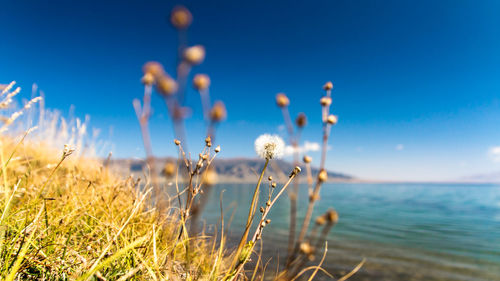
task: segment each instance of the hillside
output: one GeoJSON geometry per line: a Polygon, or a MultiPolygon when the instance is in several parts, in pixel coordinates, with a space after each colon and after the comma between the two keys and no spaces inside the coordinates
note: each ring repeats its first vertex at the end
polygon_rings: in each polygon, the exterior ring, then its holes
{"type": "MultiPolygon", "coordinates": [[[[248,183],[255,182],[257,178],[257,173],[262,170],[264,163],[261,159],[241,158],[231,158],[223,159],[215,159],[213,164],[218,175],[218,182],[223,183],[248,183]]],[[[132,159],[119,159],[111,160],[110,165],[111,169],[125,175],[130,174],[139,175],[143,173],[144,160],[140,159],[132,159]]],[[[287,178],[289,173],[294,167],[292,163],[282,160],[272,160],[265,175],[271,175],[279,180],[283,180],[287,178]]],[[[329,181],[350,181],[356,179],[349,175],[328,171],[328,177],[329,181]]],[[[157,167],[159,175],[166,163],[175,163],[176,159],[169,157],[163,158],[155,158],[157,167]]],[[[303,170],[301,181],[305,182],[306,171],[303,162],[299,165],[303,170]]],[[[314,177],[317,173],[319,168],[313,167],[312,172],[314,177]]],[[[182,165],[179,171],[183,170],[184,165],[182,165]]]]}

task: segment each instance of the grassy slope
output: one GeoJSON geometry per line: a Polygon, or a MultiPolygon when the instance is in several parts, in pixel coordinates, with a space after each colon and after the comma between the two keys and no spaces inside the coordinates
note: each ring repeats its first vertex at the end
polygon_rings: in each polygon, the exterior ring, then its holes
{"type": "Polygon", "coordinates": [[[20,144],[4,136],[1,140],[2,186],[0,199],[2,213],[0,234],[1,238],[0,255],[2,279],[38,279],[44,277],[48,279],[103,279],[113,280],[129,277],[151,280],[159,279],[180,280],[198,279],[209,280],[219,278],[223,263],[222,254],[215,246],[215,238],[203,238],[187,243],[188,237],[178,239],[179,227],[174,221],[174,215],[160,217],[155,209],[148,208],[148,196],[138,191],[137,184],[132,178],[119,179],[112,175],[96,161],[85,159],[74,159],[70,155],[56,170],[56,165],[61,159],[62,151],[55,151],[40,144],[20,144]]]}

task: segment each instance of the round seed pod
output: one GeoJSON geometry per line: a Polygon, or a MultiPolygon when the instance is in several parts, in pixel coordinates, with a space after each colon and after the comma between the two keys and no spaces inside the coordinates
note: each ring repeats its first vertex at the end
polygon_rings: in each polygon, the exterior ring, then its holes
{"type": "Polygon", "coordinates": [[[327,118],[328,125],[329,124],[334,125],[336,124],[338,120],[337,116],[333,115],[329,115],[327,118]]]}
{"type": "Polygon", "coordinates": [[[217,122],[223,121],[226,117],[227,114],[225,106],[223,102],[219,101],[215,103],[210,112],[210,117],[212,121],[217,122]]]}
{"type": "Polygon", "coordinates": [[[312,158],[309,156],[305,155],[303,158],[303,162],[306,163],[311,163],[312,162],[312,158]]]}
{"type": "Polygon", "coordinates": [[[203,90],[207,89],[210,85],[210,81],[211,83],[209,76],[205,74],[198,74],[194,76],[193,80],[193,84],[194,88],[200,91],[203,90]]]}
{"type": "Polygon", "coordinates": [[[155,79],[154,80],[154,76],[150,73],[148,72],[146,73],[145,73],[141,80],[141,82],[145,85],[151,85],[153,84],[155,79]]]}
{"type": "Polygon", "coordinates": [[[184,50],[183,57],[186,62],[192,65],[197,65],[201,63],[202,63],[205,58],[205,48],[201,45],[194,45],[196,46],[189,47],[184,50]]]}
{"type": "Polygon", "coordinates": [[[329,97],[325,96],[320,99],[320,103],[323,107],[328,106],[330,106],[332,102],[332,99],[329,97]]]}
{"type": "Polygon", "coordinates": [[[307,119],[305,114],[303,113],[299,113],[299,114],[296,119],[295,122],[297,126],[297,127],[301,128],[305,127],[307,123],[307,119]]]}
{"type": "Polygon", "coordinates": [[[289,101],[288,97],[283,93],[278,93],[276,96],[276,102],[278,106],[283,108],[284,107],[288,106],[290,102],[289,101]]]}
{"type": "Polygon", "coordinates": [[[145,63],[143,66],[143,72],[144,74],[149,73],[155,77],[159,76],[164,75],[164,69],[162,65],[158,62],[154,61],[152,61],[145,63]]]}
{"type": "Polygon", "coordinates": [[[328,177],[328,175],[326,171],[327,170],[322,169],[318,174],[318,178],[320,182],[324,182],[327,181],[328,177]]]}
{"type": "Polygon", "coordinates": [[[192,15],[188,9],[183,6],[176,6],[172,11],[170,17],[170,21],[173,26],[178,29],[185,29],[189,27],[192,22],[192,15]]]}
{"type": "Polygon", "coordinates": [[[176,170],[176,166],[175,164],[171,162],[167,162],[164,167],[163,171],[165,175],[165,176],[170,177],[174,175],[176,170]]]}
{"type": "Polygon", "coordinates": [[[156,87],[157,91],[161,94],[165,96],[169,96],[175,94],[178,88],[177,82],[173,79],[167,76],[160,76],[157,80],[156,87]]]}
{"type": "Polygon", "coordinates": [[[218,180],[218,175],[215,169],[207,169],[209,170],[205,171],[205,184],[208,186],[212,186],[216,184],[218,180]]]}
{"type": "Polygon", "coordinates": [[[333,209],[331,209],[327,211],[326,216],[327,221],[332,224],[336,224],[338,221],[338,213],[333,209]]]}
{"type": "Polygon", "coordinates": [[[324,90],[332,90],[333,88],[333,84],[330,80],[329,82],[326,82],[323,87],[324,90]]]}
{"type": "Polygon", "coordinates": [[[324,225],[326,223],[326,219],[324,215],[320,215],[322,216],[318,216],[315,221],[316,224],[319,225],[324,225]]]}

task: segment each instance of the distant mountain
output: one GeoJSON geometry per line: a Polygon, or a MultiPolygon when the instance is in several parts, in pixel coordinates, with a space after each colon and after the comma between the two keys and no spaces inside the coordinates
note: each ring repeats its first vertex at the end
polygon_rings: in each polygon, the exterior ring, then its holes
{"type": "Polygon", "coordinates": [[[461,178],[460,181],[470,182],[485,183],[500,183],[500,171],[498,172],[489,173],[485,174],[481,174],[473,175],[461,178]]]}
{"type": "MultiPolygon", "coordinates": [[[[255,182],[264,165],[264,161],[260,159],[239,158],[235,158],[223,159],[215,159],[212,164],[218,175],[218,182],[225,183],[248,183],[255,182]]],[[[110,161],[110,168],[122,174],[133,174],[137,176],[143,175],[145,164],[144,160],[136,159],[116,159],[110,161]]],[[[281,160],[271,160],[266,172],[266,177],[271,175],[276,179],[282,181],[286,180],[294,167],[292,163],[281,160]]],[[[328,181],[351,181],[355,179],[352,176],[334,172],[328,171],[328,181]]],[[[169,157],[164,158],[156,158],[155,161],[157,169],[157,173],[161,175],[163,168],[168,162],[175,163],[177,159],[169,157]]],[[[300,180],[305,183],[307,173],[304,163],[299,163],[302,170],[300,180]]],[[[311,168],[314,179],[318,172],[318,168],[311,168]]],[[[185,171],[185,165],[181,164],[179,171],[185,171]]]]}

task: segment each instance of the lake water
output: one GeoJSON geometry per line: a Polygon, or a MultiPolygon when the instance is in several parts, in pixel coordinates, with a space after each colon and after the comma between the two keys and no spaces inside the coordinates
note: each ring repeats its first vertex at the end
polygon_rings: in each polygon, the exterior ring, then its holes
{"type": "MultiPolygon", "coordinates": [[[[333,206],[339,214],[339,221],[329,234],[329,249],[324,267],[338,278],[354,267],[365,257],[366,262],[362,269],[349,280],[500,280],[500,185],[442,184],[368,184],[330,183],[324,185],[321,191],[321,198],[316,205],[314,218],[333,206]]],[[[235,212],[228,231],[229,236],[236,240],[243,228],[255,185],[225,185],[216,186],[209,195],[210,201],[204,213],[207,224],[216,224],[220,216],[219,197],[223,190],[223,203],[226,223],[235,212]]],[[[264,239],[264,252],[266,257],[273,257],[275,267],[278,254],[281,260],[285,259],[288,234],[289,210],[289,200],[285,193],[270,213],[271,224],[265,228],[264,239]]],[[[302,185],[299,197],[299,226],[307,206],[307,187],[302,185]]],[[[268,188],[264,186],[261,196],[268,188]]],[[[266,199],[262,196],[262,203],[266,199]]]]}

